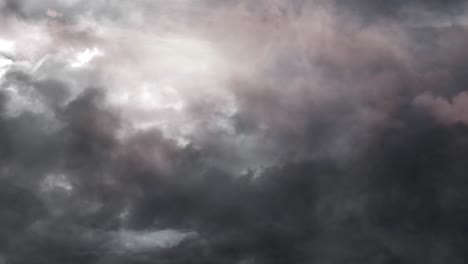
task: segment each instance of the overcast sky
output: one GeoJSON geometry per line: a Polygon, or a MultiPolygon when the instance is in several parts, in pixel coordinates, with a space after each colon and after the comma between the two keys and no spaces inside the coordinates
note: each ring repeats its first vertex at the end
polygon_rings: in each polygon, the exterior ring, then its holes
{"type": "Polygon", "coordinates": [[[0,0],[0,264],[31,264],[229,263],[242,264],[298,263],[378,263],[387,264],[420,263],[465,263],[468,231],[468,73],[468,6],[465,1],[419,0],[288,0],[0,0]]]}

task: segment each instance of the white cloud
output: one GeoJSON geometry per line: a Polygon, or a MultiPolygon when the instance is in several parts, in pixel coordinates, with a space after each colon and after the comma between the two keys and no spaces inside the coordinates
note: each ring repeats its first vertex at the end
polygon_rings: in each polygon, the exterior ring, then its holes
{"type": "Polygon", "coordinates": [[[170,229],[163,229],[165,230],[147,231],[141,231],[123,230],[116,232],[112,234],[112,244],[117,251],[130,251],[134,252],[151,250],[159,248],[168,248],[176,246],[188,237],[194,236],[197,234],[194,232],[186,232],[170,229]]]}
{"type": "Polygon", "coordinates": [[[84,51],[77,53],[72,63],[71,62],[71,67],[76,68],[82,67],[89,63],[94,58],[98,56],[103,56],[103,54],[100,50],[96,48],[91,48],[93,49],[85,49],[84,51]]]}
{"type": "Polygon", "coordinates": [[[5,53],[10,54],[15,52],[16,45],[15,41],[11,40],[4,39],[0,38],[0,51],[1,53],[5,53]]]}

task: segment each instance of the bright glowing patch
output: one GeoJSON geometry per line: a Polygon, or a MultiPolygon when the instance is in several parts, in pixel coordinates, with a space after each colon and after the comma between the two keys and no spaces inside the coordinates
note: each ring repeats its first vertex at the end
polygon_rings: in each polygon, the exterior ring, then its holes
{"type": "MultiPolygon", "coordinates": [[[[0,57],[0,68],[2,68],[10,65],[14,62],[12,60],[4,57],[0,57]]],[[[1,77],[1,73],[0,75],[1,77]]]]}
{"type": "Polygon", "coordinates": [[[229,96],[227,89],[222,89],[228,76],[229,62],[212,42],[192,37],[186,36],[165,35],[167,36],[146,36],[127,44],[130,45],[127,57],[123,58],[117,66],[111,65],[117,73],[106,76],[106,80],[112,79],[113,84],[109,99],[110,103],[126,109],[127,118],[136,130],[142,130],[158,128],[164,132],[167,136],[177,140],[182,146],[189,143],[181,134],[186,134],[187,126],[193,127],[198,125],[192,121],[192,106],[206,102],[216,102],[219,112],[223,114],[225,109],[230,107],[226,100],[229,96]],[[146,54],[142,57],[137,55],[146,54]]]}
{"type": "Polygon", "coordinates": [[[0,37],[0,78],[3,76],[7,69],[7,67],[13,64],[13,60],[9,57],[10,55],[14,54],[16,48],[15,46],[15,42],[13,41],[2,39],[0,37]]]}
{"type": "Polygon", "coordinates": [[[176,73],[206,74],[211,75],[216,74],[220,74],[223,67],[225,65],[221,60],[220,56],[209,42],[197,39],[182,37],[167,37],[159,40],[154,48],[155,55],[159,57],[158,64],[167,69],[171,69],[176,70],[176,73]]]}
{"type": "Polygon", "coordinates": [[[13,41],[8,40],[0,38],[0,53],[13,53],[15,50],[15,42],[13,41]]]}
{"type": "Polygon", "coordinates": [[[4,75],[8,69],[8,65],[9,66],[14,63],[13,62],[11,59],[4,57],[3,58],[0,54],[0,82],[1,84],[1,79],[4,75]]]}
{"type": "Polygon", "coordinates": [[[87,49],[82,52],[78,53],[75,58],[73,64],[72,62],[71,67],[78,68],[78,67],[82,67],[88,63],[94,58],[97,56],[102,56],[103,54],[99,49],[95,48],[91,49],[87,49]]]}
{"type": "Polygon", "coordinates": [[[179,111],[184,107],[184,104],[180,94],[170,86],[163,86],[153,85],[146,83],[139,88],[139,91],[135,98],[138,104],[143,108],[149,110],[160,110],[169,109],[179,111]]]}

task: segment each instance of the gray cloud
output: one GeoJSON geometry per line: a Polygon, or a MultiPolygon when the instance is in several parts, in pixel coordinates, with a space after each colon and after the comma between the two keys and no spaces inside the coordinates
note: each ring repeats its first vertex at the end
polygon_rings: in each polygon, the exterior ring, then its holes
{"type": "Polygon", "coordinates": [[[462,263],[466,257],[466,156],[466,45],[468,41],[465,4],[461,1],[282,1],[278,0],[250,1],[54,1],[1,1],[0,36],[0,209],[0,262],[10,263],[310,263],[462,263]]]}

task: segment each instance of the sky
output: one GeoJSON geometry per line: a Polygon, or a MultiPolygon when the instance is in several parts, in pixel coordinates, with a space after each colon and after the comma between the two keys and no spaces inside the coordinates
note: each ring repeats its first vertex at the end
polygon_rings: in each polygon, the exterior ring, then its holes
{"type": "Polygon", "coordinates": [[[468,5],[465,1],[447,0],[288,0],[0,0],[0,264],[91,264],[202,263],[250,264],[293,263],[345,264],[466,263],[468,235],[468,89],[468,5]]]}

